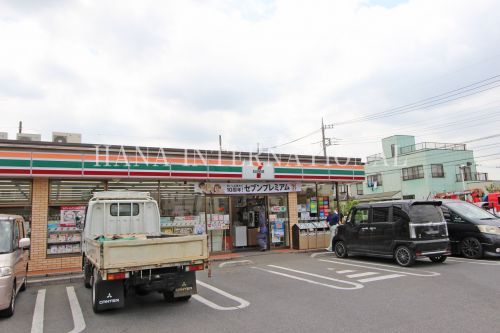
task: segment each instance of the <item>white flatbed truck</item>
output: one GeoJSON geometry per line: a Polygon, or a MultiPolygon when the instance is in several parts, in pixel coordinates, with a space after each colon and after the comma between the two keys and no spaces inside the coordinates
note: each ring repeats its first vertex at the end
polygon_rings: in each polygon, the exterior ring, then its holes
{"type": "Polygon", "coordinates": [[[207,268],[208,262],[208,250],[207,235],[165,235],[160,232],[160,216],[157,202],[145,192],[115,191],[96,192],[88,205],[83,236],[83,269],[85,286],[92,289],[92,304],[94,312],[123,307],[125,303],[125,298],[130,290],[134,290],[137,295],[143,295],[153,292],[161,292],[167,300],[187,300],[197,292],[195,272],[207,268]]]}

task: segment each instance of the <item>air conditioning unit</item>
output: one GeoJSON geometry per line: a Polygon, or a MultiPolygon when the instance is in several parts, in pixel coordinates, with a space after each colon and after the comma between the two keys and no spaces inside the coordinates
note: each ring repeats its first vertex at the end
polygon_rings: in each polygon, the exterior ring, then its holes
{"type": "Polygon", "coordinates": [[[52,133],[52,141],[58,143],[72,143],[77,144],[81,143],[81,134],[77,133],[54,132],[53,132],[52,133]]]}
{"type": "Polygon", "coordinates": [[[0,132],[0,140],[8,140],[8,133],[6,132],[0,132]]]}
{"type": "Polygon", "coordinates": [[[35,134],[21,133],[17,133],[16,139],[20,141],[41,141],[41,134],[35,134]]]}

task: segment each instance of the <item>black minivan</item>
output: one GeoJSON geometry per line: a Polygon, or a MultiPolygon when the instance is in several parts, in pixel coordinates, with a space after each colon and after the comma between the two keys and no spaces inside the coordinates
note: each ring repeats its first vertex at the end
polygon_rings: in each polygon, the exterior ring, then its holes
{"type": "Polygon", "coordinates": [[[434,262],[444,262],[450,253],[447,226],[440,208],[441,201],[428,201],[403,200],[398,201],[358,204],[352,208],[344,224],[337,227],[335,236],[333,240],[333,247],[338,258],[344,258],[352,254],[365,255],[381,257],[394,258],[398,264],[405,267],[413,265],[417,257],[428,257],[434,262]]]}
{"type": "Polygon", "coordinates": [[[467,258],[474,259],[478,259],[484,256],[500,257],[500,218],[480,208],[473,204],[458,200],[443,200],[441,208],[448,226],[451,249],[453,254],[460,254],[467,258]]]}

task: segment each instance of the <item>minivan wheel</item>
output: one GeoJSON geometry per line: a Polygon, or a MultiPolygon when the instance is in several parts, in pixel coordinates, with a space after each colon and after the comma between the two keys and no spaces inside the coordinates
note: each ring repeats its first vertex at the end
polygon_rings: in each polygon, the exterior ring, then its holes
{"type": "Polygon", "coordinates": [[[10,303],[8,308],[4,310],[0,311],[0,316],[3,317],[11,317],[14,313],[15,308],[16,290],[16,284],[14,281],[10,303]]]}
{"type": "Polygon", "coordinates": [[[415,256],[411,250],[406,246],[400,246],[396,248],[394,256],[396,261],[400,266],[407,267],[413,265],[415,262],[415,256]]]}
{"type": "Polygon", "coordinates": [[[339,241],[335,243],[335,253],[337,257],[342,258],[346,258],[348,255],[346,247],[344,242],[343,241],[339,241]]]}
{"type": "Polygon", "coordinates": [[[467,237],[461,241],[460,247],[461,253],[462,253],[464,257],[471,259],[478,259],[482,257],[483,255],[483,251],[482,246],[478,239],[473,237],[467,237]]]}
{"type": "Polygon", "coordinates": [[[445,260],[446,262],[447,256],[442,255],[440,256],[435,256],[429,257],[432,262],[437,263],[443,263],[445,260]]]}

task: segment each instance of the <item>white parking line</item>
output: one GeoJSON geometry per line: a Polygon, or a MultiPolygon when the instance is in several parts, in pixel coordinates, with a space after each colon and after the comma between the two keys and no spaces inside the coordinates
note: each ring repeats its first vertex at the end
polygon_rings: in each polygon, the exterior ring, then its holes
{"type": "Polygon", "coordinates": [[[216,310],[226,311],[229,310],[236,310],[246,308],[251,304],[249,302],[243,299],[236,296],[230,294],[224,291],[201,281],[197,280],[197,284],[213,291],[240,304],[235,307],[225,307],[218,305],[203,297],[199,295],[193,295],[192,297],[196,300],[216,310]]]}
{"type": "Polygon", "coordinates": [[[32,322],[31,333],[43,333],[44,319],[44,308],[46,291],[45,289],[41,289],[39,290],[38,290],[32,322]]]}
{"type": "Polygon", "coordinates": [[[447,258],[447,261],[456,262],[466,263],[473,264],[485,265],[494,266],[500,266],[500,262],[490,262],[482,260],[471,259],[459,258],[447,258]]]}
{"type": "Polygon", "coordinates": [[[400,277],[404,277],[406,275],[398,274],[393,274],[389,275],[385,275],[376,277],[368,278],[358,280],[356,281],[364,283],[369,282],[383,280],[388,279],[400,277]]]}
{"type": "MultiPolygon", "coordinates": [[[[441,274],[437,272],[426,271],[420,270],[415,270],[413,271],[429,273],[428,274],[424,274],[405,271],[404,268],[394,269],[393,270],[393,266],[381,264],[371,263],[367,263],[367,265],[363,265],[351,263],[352,262],[345,259],[341,261],[337,260],[330,260],[318,259],[319,261],[338,264],[343,265],[358,267],[366,268],[371,270],[375,269],[376,270],[384,271],[388,272],[408,275],[424,277],[431,277],[440,276],[441,274]],[[391,269],[379,268],[374,266],[390,267],[391,269]]],[[[406,270],[411,270],[407,268],[406,270]]]]}
{"type": "MultiPolygon", "coordinates": [[[[338,274],[342,274],[351,273],[355,272],[355,270],[340,270],[342,271],[337,271],[338,274]]],[[[334,268],[331,268],[331,270],[334,270],[334,268]]]]}
{"type": "Polygon", "coordinates": [[[361,273],[346,275],[346,277],[351,278],[355,278],[359,277],[370,276],[379,274],[380,273],[372,272],[363,272],[365,273],[361,273]]]}
{"type": "Polygon", "coordinates": [[[68,333],[77,333],[82,332],[85,328],[86,327],[84,318],[73,286],[66,287],[66,288],[72,314],[74,324],[74,328],[68,333]]]}
{"type": "MultiPolygon", "coordinates": [[[[261,270],[267,271],[267,272],[299,280],[306,282],[327,286],[331,288],[345,290],[350,290],[363,288],[363,285],[350,281],[336,279],[326,276],[288,268],[280,266],[272,265],[266,265],[269,267],[288,271],[305,275],[327,280],[341,283],[346,284],[352,287],[344,287],[326,284],[321,283],[314,281],[291,275],[270,270],[262,269],[261,270]]],[[[253,267],[256,268],[258,267],[253,267]]]]}
{"type": "Polygon", "coordinates": [[[233,265],[246,264],[252,264],[254,263],[250,260],[240,260],[236,261],[231,261],[220,263],[218,267],[221,268],[229,265],[229,266],[233,265]]]}
{"type": "Polygon", "coordinates": [[[309,257],[314,258],[317,256],[328,254],[332,254],[335,252],[325,251],[327,252],[322,252],[310,254],[312,255],[309,257]]]}

